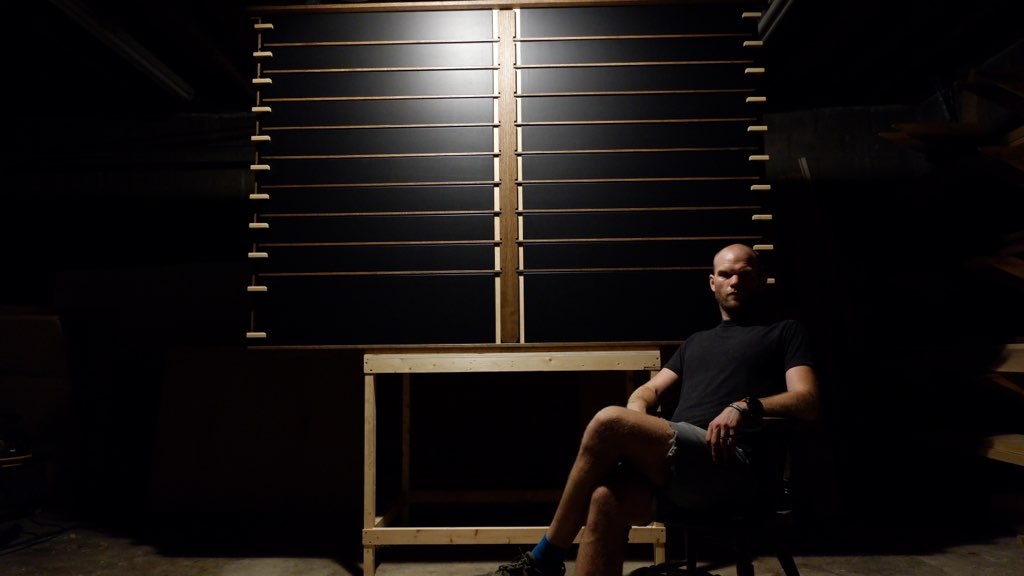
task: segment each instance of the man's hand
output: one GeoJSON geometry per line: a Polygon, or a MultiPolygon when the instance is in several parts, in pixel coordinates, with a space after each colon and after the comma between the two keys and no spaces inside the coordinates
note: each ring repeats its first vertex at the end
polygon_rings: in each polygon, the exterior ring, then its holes
{"type": "Polygon", "coordinates": [[[706,435],[706,440],[711,451],[713,462],[725,462],[732,453],[732,449],[735,444],[735,435],[739,432],[742,416],[739,411],[731,407],[727,407],[709,424],[706,435]]]}

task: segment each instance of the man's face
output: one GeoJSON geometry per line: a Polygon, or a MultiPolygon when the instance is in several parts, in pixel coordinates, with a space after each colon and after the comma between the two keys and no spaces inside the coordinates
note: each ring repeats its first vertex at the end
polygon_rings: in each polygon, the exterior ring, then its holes
{"type": "Polygon", "coordinates": [[[710,286],[723,313],[723,317],[729,318],[740,311],[749,300],[756,295],[762,285],[762,278],[757,268],[750,263],[744,254],[724,253],[714,261],[714,270],[710,278],[710,286]]]}

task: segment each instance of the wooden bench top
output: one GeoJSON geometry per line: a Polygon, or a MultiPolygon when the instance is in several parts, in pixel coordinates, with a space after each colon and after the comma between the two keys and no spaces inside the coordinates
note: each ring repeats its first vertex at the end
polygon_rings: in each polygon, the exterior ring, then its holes
{"type": "Polygon", "coordinates": [[[388,373],[444,373],[467,372],[531,372],[554,371],[603,371],[658,370],[661,366],[660,350],[655,349],[643,350],[546,351],[538,350],[487,352],[455,352],[433,353],[407,352],[385,353],[368,353],[364,355],[364,374],[388,373]]]}

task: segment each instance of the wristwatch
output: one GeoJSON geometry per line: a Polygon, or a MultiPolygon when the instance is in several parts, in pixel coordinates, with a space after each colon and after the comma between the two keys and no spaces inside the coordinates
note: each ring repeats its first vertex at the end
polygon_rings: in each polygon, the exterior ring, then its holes
{"type": "Polygon", "coordinates": [[[763,405],[759,399],[753,396],[749,396],[742,399],[746,404],[749,414],[753,418],[759,419],[763,417],[764,411],[763,405]]]}

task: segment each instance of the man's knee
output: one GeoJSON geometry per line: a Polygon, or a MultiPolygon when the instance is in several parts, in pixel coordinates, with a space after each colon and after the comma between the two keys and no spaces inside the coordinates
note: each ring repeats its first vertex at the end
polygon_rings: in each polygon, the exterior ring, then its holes
{"type": "Polygon", "coordinates": [[[621,424],[624,418],[623,411],[628,409],[618,406],[608,406],[600,410],[592,417],[585,430],[583,442],[585,446],[599,445],[605,443],[614,435],[615,431],[621,429],[621,424]]]}
{"type": "Polygon", "coordinates": [[[606,528],[615,529],[628,526],[639,519],[648,517],[650,508],[650,497],[632,492],[629,485],[618,486],[613,483],[600,485],[591,493],[590,506],[590,518],[606,524],[606,528]]]}
{"type": "Polygon", "coordinates": [[[602,430],[618,428],[626,419],[629,409],[621,406],[606,406],[598,411],[593,417],[590,422],[590,426],[602,430]]]}
{"type": "Polygon", "coordinates": [[[617,521],[624,515],[624,510],[622,510],[622,501],[608,485],[603,484],[596,487],[591,494],[590,505],[590,513],[592,517],[601,518],[604,522],[617,521]]]}

